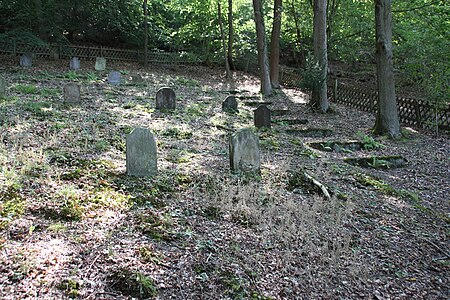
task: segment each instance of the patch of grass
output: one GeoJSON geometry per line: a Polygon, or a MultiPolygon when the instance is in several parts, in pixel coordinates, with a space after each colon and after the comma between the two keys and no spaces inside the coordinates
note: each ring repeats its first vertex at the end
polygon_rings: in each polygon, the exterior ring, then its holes
{"type": "Polygon", "coordinates": [[[279,141],[278,141],[274,139],[264,139],[260,141],[260,144],[261,148],[273,151],[277,151],[280,149],[280,145],[279,141]]]}
{"type": "Polygon", "coordinates": [[[98,206],[117,209],[126,209],[131,207],[131,202],[130,200],[131,196],[120,192],[113,189],[109,187],[102,187],[95,190],[89,197],[89,202],[98,206]]]}
{"type": "Polygon", "coordinates": [[[17,84],[13,86],[12,89],[20,93],[25,94],[39,94],[39,88],[33,85],[21,84],[17,84]]]}
{"type": "Polygon", "coordinates": [[[23,215],[25,208],[24,204],[24,200],[21,195],[18,189],[15,186],[11,185],[4,188],[0,189],[0,230],[4,229],[12,220],[18,218],[23,215]]]}
{"type": "Polygon", "coordinates": [[[58,222],[56,223],[54,223],[48,226],[47,229],[49,231],[57,233],[62,232],[66,232],[67,230],[67,226],[65,224],[58,222]]]}
{"type": "Polygon", "coordinates": [[[178,139],[188,139],[192,138],[193,134],[191,131],[186,131],[181,129],[177,127],[172,127],[174,128],[168,128],[163,131],[162,132],[161,134],[166,137],[170,137],[178,139]]]}
{"type": "Polygon", "coordinates": [[[385,147],[383,144],[377,141],[372,137],[364,134],[365,133],[359,132],[356,135],[360,140],[363,145],[363,149],[367,151],[369,151],[381,149],[385,147]]]}
{"type": "Polygon", "coordinates": [[[65,78],[71,81],[74,81],[82,77],[81,76],[81,75],[76,72],[77,71],[71,70],[65,73],[64,74],[64,78],[65,78]]]}
{"type": "Polygon", "coordinates": [[[60,92],[58,89],[50,88],[44,88],[39,91],[40,95],[44,97],[57,96],[61,93],[60,92]]]}
{"type": "Polygon", "coordinates": [[[151,209],[147,209],[137,215],[138,227],[143,233],[147,235],[153,239],[158,241],[163,240],[169,240],[173,238],[173,236],[170,231],[173,221],[170,215],[157,212],[151,209]]]}
{"type": "Polygon", "coordinates": [[[188,152],[189,151],[181,150],[174,149],[170,151],[167,157],[167,160],[170,162],[177,164],[187,163],[191,161],[190,160],[192,156],[193,155],[188,152]]]}
{"type": "Polygon", "coordinates": [[[187,114],[193,117],[200,117],[204,116],[204,111],[206,107],[205,105],[198,103],[193,103],[187,106],[185,111],[186,113],[187,114]]]}
{"type": "Polygon", "coordinates": [[[22,108],[26,111],[30,112],[36,117],[42,119],[44,119],[48,117],[53,115],[54,113],[51,102],[26,102],[22,104],[22,108]]]}
{"type": "Polygon", "coordinates": [[[189,87],[195,87],[200,86],[200,82],[194,79],[187,78],[179,76],[175,76],[177,77],[175,79],[178,84],[189,87]]]}
{"type": "Polygon", "coordinates": [[[85,209],[82,204],[79,198],[73,198],[71,197],[66,200],[62,208],[59,216],[65,220],[73,221],[77,221],[81,220],[85,212],[85,209]]]}
{"type": "Polygon", "coordinates": [[[148,246],[144,246],[139,248],[139,253],[143,261],[151,263],[159,264],[162,262],[161,255],[156,254],[153,248],[148,246]]]}
{"type": "Polygon", "coordinates": [[[59,289],[65,293],[69,298],[77,298],[79,294],[80,283],[73,279],[67,278],[65,279],[64,279],[57,285],[58,289],[59,289]]]}
{"type": "Polygon", "coordinates": [[[358,173],[357,173],[352,176],[359,182],[359,183],[365,186],[370,186],[374,187],[382,193],[386,195],[390,195],[397,196],[400,194],[393,187],[386,183],[382,180],[371,176],[366,174],[358,173]]]}
{"type": "Polygon", "coordinates": [[[88,72],[86,75],[86,81],[91,82],[93,82],[98,81],[98,77],[95,73],[91,72],[88,72]]]}
{"type": "Polygon", "coordinates": [[[322,157],[312,149],[304,147],[300,147],[295,149],[294,150],[294,155],[298,155],[306,157],[310,159],[314,159],[322,157]]]}
{"type": "Polygon", "coordinates": [[[109,150],[111,147],[110,143],[106,140],[100,139],[101,140],[97,140],[94,145],[96,150],[102,152],[109,150]]]}
{"type": "Polygon", "coordinates": [[[108,275],[108,279],[111,283],[111,287],[116,290],[122,292],[125,296],[129,296],[140,299],[145,299],[152,298],[156,297],[158,293],[156,285],[153,280],[153,279],[137,271],[123,267],[117,269],[113,271],[108,275]]]}

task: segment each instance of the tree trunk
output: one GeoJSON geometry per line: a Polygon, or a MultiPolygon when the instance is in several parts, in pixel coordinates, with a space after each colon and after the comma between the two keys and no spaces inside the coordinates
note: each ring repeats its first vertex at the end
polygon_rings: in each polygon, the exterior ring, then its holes
{"type": "Polygon", "coordinates": [[[253,4],[257,37],[257,46],[259,65],[260,69],[261,91],[263,95],[268,96],[272,94],[272,88],[270,80],[269,69],[268,54],[267,47],[265,39],[265,30],[263,17],[262,10],[261,0],[253,0],[253,4]]]}
{"type": "Polygon", "coordinates": [[[147,67],[148,65],[148,15],[147,4],[147,0],[144,0],[143,2],[144,16],[144,67],[147,67]]]}
{"type": "Polygon", "coordinates": [[[219,1],[217,2],[218,8],[218,19],[221,36],[223,50],[223,54],[225,63],[226,74],[226,78],[231,78],[232,76],[230,69],[229,63],[228,62],[226,45],[224,32],[223,27],[222,19],[221,6],[219,1]]]}
{"type": "Polygon", "coordinates": [[[327,70],[328,66],[327,59],[327,46],[326,23],[326,14],[327,0],[314,0],[314,26],[313,30],[314,56],[319,65],[321,72],[320,78],[317,78],[318,82],[313,89],[311,102],[312,106],[319,108],[322,113],[326,113],[329,108],[329,104],[327,96],[327,70]]]}
{"type": "Polygon", "coordinates": [[[379,134],[387,134],[392,138],[398,138],[400,135],[400,127],[396,100],[393,67],[392,40],[392,23],[391,0],[375,0],[376,41],[376,56],[377,74],[378,96],[378,109],[374,129],[374,133],[379,134]]]}
{"type": "Polygon", "coordinates": [[[274,88],[280,88],[279,77],[279,69],[280,47],[281,18],[282,0],[274,0],[274,18],[271,36],[270,55],[270,75],[271,83],[274,88]]]}
{"type": "Polygon", "coordinates": [[[235,70],[235,66],[234,65],[232,56],[233,48],[234,35],[233,20],[232,4],[232,0],[229,0],[228,3],[228,51],[227,56],[228,54],[228,63],[230,67],[231,70],[235,70]]]}
{"type": "Polygon", "coordinates": [[[48,40],[47,37],[47,35],[44,26],[44,21],[43,10],[42,1],[40,0],[36,0],[34,1],[36,16],[36,26],[35,31],[40,38],[44,40],[48,40]]]}

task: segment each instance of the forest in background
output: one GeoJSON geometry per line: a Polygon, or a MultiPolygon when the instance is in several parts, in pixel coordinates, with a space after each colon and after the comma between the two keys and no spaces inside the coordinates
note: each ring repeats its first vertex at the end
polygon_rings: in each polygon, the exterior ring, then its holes
{"type": "MultiPolygon", "coordinates": [[[[109,0],[105,1],[69,0],[62,1],[48,0],[0,0],[0,41],[13,39],[30,43],[68,43],[133,48],[144,48],[144,17],[143,0],[109,0]]],[[[414,91],[419,96],[443,103],[448,103],[450,92],[450,38],[450,6],[445,0],[415,0],[411,1],[392,1],[393,24],[394,65],[396,73],[396,83],[398,90],[414,91]]],[[[205,0],[173,0],[169,1],[148,1],[148,45],[150,49],[172,52],[184,51],[199,55],[203,62],[222,62],[220,29],[218,24],[217,1],[205,0]]],[[[374,0],[329,0],[327,6],[328,57],[330,61],[344,63],[351,68],[357,69],[360,65],[373,65],[375,59],[374,34],[374,0]]],[[[282,5],[281,50],[281,64],[304,69],[312,55],[313,9],[311,0],[285,0],[282,5]]],[[[228,35],[229,8],[231,4],[233,30],[232,55],[235,61],[256,60],[256,37],[252,1],[233,0],[222,1],[225,31],[228,35]]],[[[263,10],[266,26],[266,36],[270,37],[273,20],[273,1],[263,1],[263,10]]]]}

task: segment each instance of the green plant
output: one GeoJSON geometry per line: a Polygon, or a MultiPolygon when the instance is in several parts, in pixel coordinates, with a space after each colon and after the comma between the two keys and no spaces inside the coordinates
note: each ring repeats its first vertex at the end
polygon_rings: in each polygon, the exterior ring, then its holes
{"type": "Polygon", "coordinates": [[[80,76],[76,71],[72,70],[69,71],[64,74],[64,76],[65,78],[71,81],[73,81],[77,80],[80,76]]]}
{"type": "Polygon", "coordinates": [[[384,145],[377,141],[372,137],[364,134],[365,133],[358,132],[357,135],[361,142],[364,150],[370,151],[375,150],[381,149],[385,147],[384,145]]]}
{"type": "Polygon", "coordinates": [[[80,283],[73,279],[67,278],[63,280],[62,281],[58,286],[58,287],[61,291],[65,292],[66,295],[71,298],[76,298],[79,294],[80,283]]]}
{"type": "Polygon", "coordinates": [[[381,168],[390,168],[391,164],[387,160],[379,159],[376,157],[372,157],[372,162],[370,162],[367,164],[371,167],[376,169],[381,168]]]}
{"type": "Polygon", "coordinates": [[[86,74],[86,80],[89,82],[98,81],[98,78],[96,74],[94,73],[90,72],[86,74]]]}
{"type": "Polygon", "coordinates": [[[156,297],[158,293],[157,288],[152,278],[149,277],[139,272],[125,268],[120,268],[113,271],[107,278],[112,282],[112,287],[117,290],[121,292],[125,295],[130,296],[135,298],[144,299],[152,298],[156,297]]]}
{"type": "Polygon", "coordinates": [[[24,205],[24,201],[18,189],[15,186],[11,185],[0,189],[0,230],[6,227],[10,221],[23,215],[25,209],[24,205]]]}
{"type": "Polygon", "coordinates": [[[13,86],[13,90],[15,90],[20,93],[25,94],[38,94],[39,92],[39,91],[38,87],[32,85],[20,84],[15,84],[17,85],[13,86]]]}

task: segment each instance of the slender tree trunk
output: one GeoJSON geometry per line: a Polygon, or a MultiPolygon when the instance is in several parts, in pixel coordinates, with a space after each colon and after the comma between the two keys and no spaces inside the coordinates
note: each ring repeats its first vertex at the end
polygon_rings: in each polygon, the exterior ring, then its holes
{"type": "Polygon", "coordinates": [[[327,0],[314,0],[314,26],[313,30],[314,56],[319,65],[321,71],[321,75],[316,86],[314,88],[312,94],[312,105],[319,108],[322,113],[326,113],[329,108],[329,104],[327,96],[327,71],[328,67],[327,54],[327,46],[326,23],[326,14],[327,0]]]}
{"type": "Polygon", "coordinates": [[[280,88],[279,77],[279,71],[280,49],[280,38],[281,28],[282,4],[282,0],[274,0],[274,18],[271,36],[270,55],[270,75],[271,83],[274,88],[280,88]]]}
{"type": "Polygon", "coordinates": [[[217,2],[218,8],[218,19],[221,36],[223,50],[223,54],[225,63],[226,74],[226,78],[231,78],[232,76],[232,72],[231,74],[229,63],[228,64],[227,51],[226,47],[225,36],[223,27],[222,18],[221,7],[220,2],[217,2]]]}
{"type": "Polygon", "coordinates": [[[272,94],[272,89],[269,72],[268,52],[266,43],[264,22],[263,18],[261,0],[253,0],[254,13],[255,17],[255,21],[257,37],[257,46],[259,65],[260,69],[261,91],[263,95],[268,96],[272,94]]]}
{"type": "Polygon", "coordinates": [[[144,19],[144,67],[147,67],[148,65],[148,15],[147,4],[147,0],[145,0],[143,1],[144,19]]]}
{"type": "MultiPolygon", "coordinates": [[[[296,31],[297,42],[296,45],[297,49],[295,49],[294,48],[294,57],[296,53],[295,52],[297,50],[299,53],[301,57],[300,58],[301,63],[304,63],[304,55],[302,47],[301,34],[299,22],[299,17],[298,17],[296,9],[295,10],[294,0],[291,0],[290,5],[291,3],[291,7],[292,17],[293,15],[296,31]]],[[[295,56],[295,61],[298,62],[298,60],[295,56]]]]}
{"type": "Polygon", "coordinates": [[[378,96],[378,107],[376,120],[374,130],[375,134],[387,134],[392,138],[398,138],[400,135],[400,127],[396,100],[393,67],[392,40],[392,23],[391,0],[375,0],[376,39],[376,56],[377,74],[378,96]]]}
{"type": "Polygon", "coordinates": [[[231,70],[235,70],[235,66],[234,66],[232,54],[233,50],[234,33],[233,20],[232,4],[233,2],[232,0],[228,0],[228,54],[227,52],[228,58],[228,63],[230,67],[231,70]]]}
{"type": "Polygon", "coordinates": [[[44,19],[43,12],[42,1],[40,0],[34,0],[36,16],[36,27],[35,29],[37,34],[41,39],[46,40],[47,40],[47,37],[46,32],[44,26],[44,19]]]}

